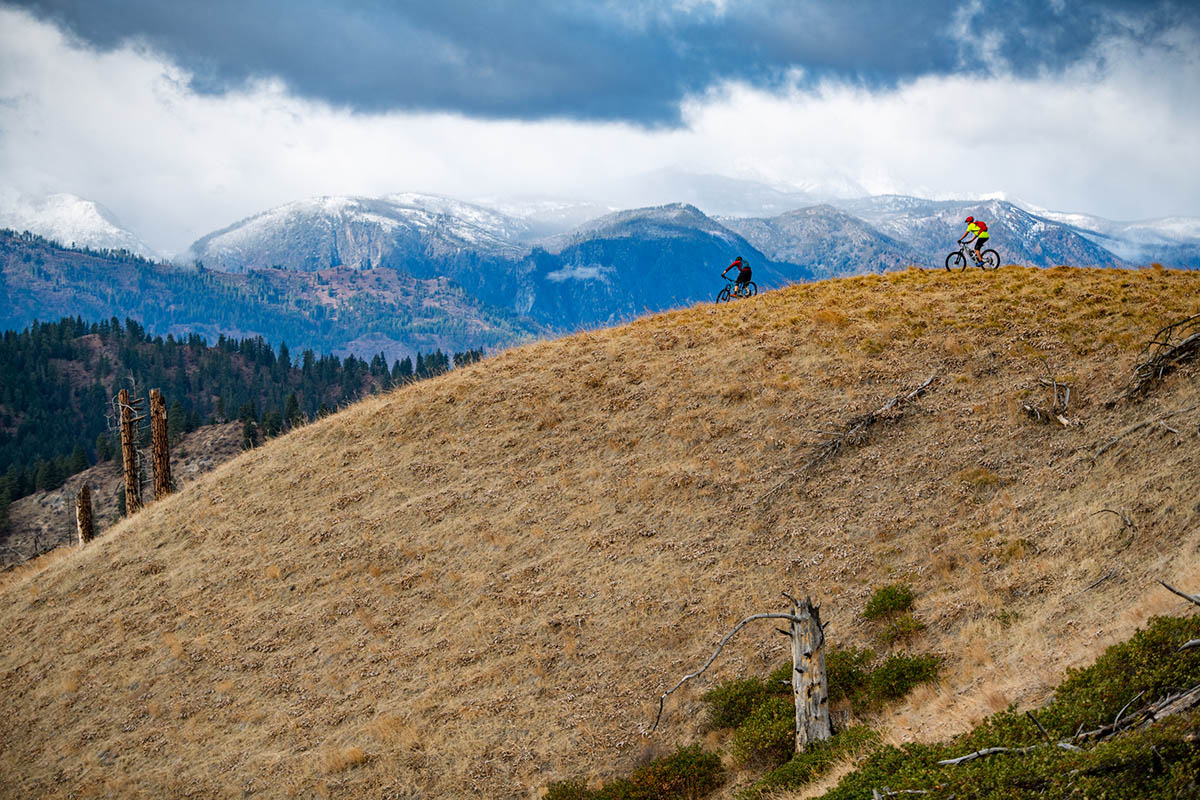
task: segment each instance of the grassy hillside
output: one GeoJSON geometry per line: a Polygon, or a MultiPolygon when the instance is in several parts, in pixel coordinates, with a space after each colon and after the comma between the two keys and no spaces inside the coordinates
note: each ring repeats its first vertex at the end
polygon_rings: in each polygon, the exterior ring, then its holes
{"type": "Polygon", "coordinates": [[[510,351],[448,375],[375,398],[253,450],[122,524],[80,552],[59,552],[4,577],[0,586],[0,763],[6,796],[321,796],[532,797],[553,778],[626,772],[653,754],[703,737],[700,695],[722,677],[765,672],[782,660],[787,642],[767,625],[742,631],[708,674],[670,698],[662,727],[647,739],[659,694],[701,663],[732,624],[750,613],[781,608],[781,590],[821,598],[831,641],[842,646],[875,645],[875,630],[860,614],[875,587],[901,580],[912,586],[924,630],[908,646],[946,656],[944,678],[874,721],[889,742],[946,737],[1009,705],[1042,701],[1067,667],[1086,663],[1153,615],[1187,607],[1152,580],[1200,590],[1200,386],[1195,365],[1176,372],[1143,399],[1109,406],[1154,330],[1198,311],[1200,272],[1006,268],[993,273],[906,272],[798,286],[721,307],[707,305],[510,351]],[[811,470],[804,467],[825,434],[937,375],[926,393],[811,470]],[[1067,427],[1030,421],[1021,403],[1050,404],[1047,369],[1072,388],[1067,427]],[[1096,451],[1134,423],[1191,408],[1128,436],[1093,460],[1096,451]]]}

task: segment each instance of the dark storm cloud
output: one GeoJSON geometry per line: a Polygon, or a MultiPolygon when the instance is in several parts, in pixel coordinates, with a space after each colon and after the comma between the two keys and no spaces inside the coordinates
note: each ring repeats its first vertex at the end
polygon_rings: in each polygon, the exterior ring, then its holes
{"type": "Polygon", "coordinates": [[[1195,28],[1197,15],[1188,4],[1169,2],[1009,0],[961,3],[767,0],[748,2],[730,0],[722,12],[705,3],[585,2],[581,0],[457,0],[389,2],[382,0],[220,0],[172,2],[161,0],[16,0],[39,17],[56,21],[92,47],[108,49],[133,41],[144,42],[190,71],[196,91],[218,94],[257,78],[280,77],[296,94],[361,111],[410,110],[457,112],[469,116],[527,119],[557,117],[591,120],[624,120],[644,125],[677,124],[681,98],[729,79],[769,88],[781,84],[798,67],[808,82],[831,76],[881,88],[921,75],[1006,70],[1020,76],[1058,70],[1075,62],[1105,36],[1137,37],[1151,44],[1172,27],[1195,28]],[[963,34],[992,34],[990,44],[976,48],[963,34]]]}

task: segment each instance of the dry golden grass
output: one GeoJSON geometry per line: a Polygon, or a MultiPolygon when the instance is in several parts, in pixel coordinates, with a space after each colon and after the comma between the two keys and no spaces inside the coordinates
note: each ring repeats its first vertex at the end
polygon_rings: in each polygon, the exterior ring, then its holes
{"type": "MultiPolygon", "coordinates": [[[[630,769],[644,754],[658,695],[703,660],[733,621],[778,606],[782,589],[822,598],[835,644],[872,645],[875,630],[858,615],[874,587],[902,579],[914,588],[923,629],[912,642],[951,659],[943,682],[875,720],[890,740],[940,737],[964,728],[1004,702],[1034,703],[1062,676],[1158,612],[1183,610],[1155,577],[1200,589],[1200,480],[1196,466],[1198,411],[1124,441],[1092,465],[1090,454],[1133,421],[1200,402],[1195,368],[1179,372],[1143,402],[1106,408],[1148,336],[1167,322],[1196,313],[1199,273],[1005,268],[993,273],[906,272],[798,286],[723,307],[706,305],[509,351],[449,375],[374,398],[245,454],[77,551],[64,551],[0,578],[0,768],[5,796],[322,796],[533,797],[547,781],[575,774],[594,779],[630,769]],[[816,437],[935,373],[943,377],[915,407],[807,476],[798,474],[816,437]],[[1015,398],[1039,395],[1046,365],[1073,381],[1071,416],[1085,423],[1070,429],[1034,424],[1013,410],[1015,398]],[[1126,530],[1104,507],[1128,513],[1136,530],[1126,530]]],[[[699,693],[721,677],[764,672],[785,657],[785,642],[765,626],[744,631],[703,679],[673,696],[652,746],[664,749],[702,737],[699,693]]]]}

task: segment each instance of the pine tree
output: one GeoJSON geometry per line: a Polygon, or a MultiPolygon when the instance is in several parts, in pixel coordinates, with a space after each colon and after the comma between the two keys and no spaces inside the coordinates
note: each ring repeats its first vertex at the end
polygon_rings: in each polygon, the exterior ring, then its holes
{"type": "Polygon", "coordinates": [[[288,430],[303,425],[303,417],[298,400],[297,395],[293,392],[287,396],[284,411],[284,420],[288,430]]]}
{"type": "Polygon", "coordinates": [[[68,475],[75,475],[89,468],[90,464],[85,450],[82,444],[76,443],[71,455],[68,470],[68,475]]]}
{"type": "Polygon", "coordinates": [[[186,417],[186,413],[178,399],[175,399],[172,403],[167,412],[167,427],[168,441],[172,444],[177,443],[182,436],[185,430],[187,421],[186,417]]]}
{"type": "Polygon", "coordinates": [[[96,447],[97,461],[102,462],[110,460],[114,455],[112,439],[107,432],[102,432],[97,436],[96,447]]]}

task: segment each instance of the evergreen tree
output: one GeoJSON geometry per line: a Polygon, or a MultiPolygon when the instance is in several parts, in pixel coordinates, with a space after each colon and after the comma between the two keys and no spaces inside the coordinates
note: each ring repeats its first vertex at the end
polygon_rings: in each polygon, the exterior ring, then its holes
{"type": "Polygon", "coordinates": [[[303,424],[303,417],[298,400],[297,395],[293,391],[287,397],[284,410],[284,419],[286,426],[290,429],[297,427],[303,424]]]}
{"type": "Polygon", "coordinates": [[[272,438],[279,435],[282,431],[283,422],[283,418],[279,411],[269,410],[263,413],[262,420],[262,432],[265,438],[272,438]]]}
{"type": "Polygon", "coordinates": [[[243,440],[242,443],[243,449],[250,449],[256,446],[258,438],[257,426],[253,419],[249,417],[243,420],[242,436],[243,440]]]}
{"type": "Polygon", "coordinates": [[[76,443],[71,455],[68,470],[68,475],[75,475],[89,468],[90,466],[86,451],[81,443],[76,443]]]}
{"type": "Polygon", "coordinates": [[[168,441],[173,445],[179,441],[185,431],[187,423],[186,414],[183,407],[177,398],[172,403],[167,412],[167,427],[168,441]]]}
{"type": "Polygon", "coordinates": [[[97,436],[95,448],[98,462],[104,462],[110,460],[114,456],[113,443],[111,437],[107,432],[102,432],[97,436]]]}

